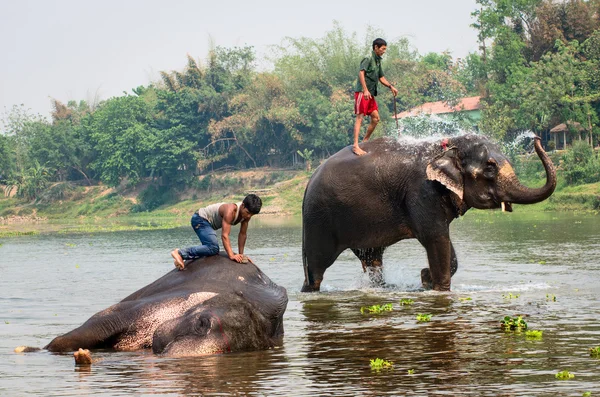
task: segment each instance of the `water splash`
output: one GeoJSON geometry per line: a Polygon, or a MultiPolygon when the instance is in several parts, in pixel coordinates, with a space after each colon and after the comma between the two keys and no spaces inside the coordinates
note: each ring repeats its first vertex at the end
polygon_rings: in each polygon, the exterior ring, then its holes
{"type": "Polygon", "coordinates": [[[441,117],[436,115],[424,114],[420,114],[415,116],[406,118],[399,120],[399,128],[394,128],[388,129],[387,135],[400,141],[413,142],[432,141],[447,137],[459,136],[470,133],[477,134],[470,120],[462,120],[453,118],[441,117]]]}
{"type": "Polygon", "coordinates": [[[477,130],[474,126],[472,120],[467,118],[463,119],[426,114],[420,114],[399,120],[399,128],[395,128],[395,125],[389,128],[386,135],[391,137],[402,143],[410,144],[414,144],[422,142],[434,142],[447,137],[455,137],[470,134],[485,136],[500,147],[509,158],[514,159],[517,155],[533,153],[533,139],[537,135],[530,130],[519,133],[512,141],[506,142],[497,140],[489,135],[477,130]]]}

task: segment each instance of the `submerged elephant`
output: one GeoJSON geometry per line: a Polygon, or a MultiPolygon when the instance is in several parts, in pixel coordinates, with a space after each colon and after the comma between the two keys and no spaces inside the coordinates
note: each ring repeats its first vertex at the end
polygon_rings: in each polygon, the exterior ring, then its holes
{"type": "Polygon", "coordinates": [[[184,271],[173,270],[157,280],[127,297],[120,302],[94,315],[79,327],[51,341],[45,348],[54,352],[76,351],[80,348],[87,349],[108,348],[118,350],[134,350],[152,347],[154,353],[174,356],[197,355],[264,349],[280,344],[283,336],[283,317],[288,301],[286,290],[272,282],[261,270],[252,263],[238,264],[221,255],[199,259],[187,265],[184,271]]]}
{"type": "Polygon", "coordinates": [[[305,190],[302,212],[303,218],[303,262],[305,277],[302,292],[318,291],[326,270],[346,248],[351,248],[361,261],[365,270],[369,269],[373,280],[381,282],[382,258],[385,248],[401,240],[415,238],[426,248],[429,266],[421,271],[423,287],[441,291],[450,289],[452,275],[456,272],[458,264],[449,235],[449,226],[452,220],[463,214],[470,208],[487,209],[501,208],[512,212],[512,204],[530,204],[546,200],[553,192],[556,185],[556,175],[553,164],[542,148],[539,137],[534,138],[535,149],[545,168],[547,180],[543,187],[535,189],[527,188],[520,183],[510,163],[497,146],[484,137],[476,135],[466,135],[441,140],[415,143],[401,142],[386,138],[371,141],[361,145],[368,153],[357,157],[348,146],[335,154],[316,170],[305,190]]]}

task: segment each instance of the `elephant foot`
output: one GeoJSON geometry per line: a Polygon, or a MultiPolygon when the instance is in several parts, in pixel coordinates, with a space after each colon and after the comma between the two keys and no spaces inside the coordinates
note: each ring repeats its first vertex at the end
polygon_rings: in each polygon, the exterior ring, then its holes
{"type": "Polygon", "coordinates": [[[319,292],[320,290],[321,279],[317,281],[315,281],[314,284],[310,285],[305,283],[302,287],[301,292],[319,292]]]}
{"type": "Polygon", "coordinates": [[[370,281],[372,286],[380,287],[384,287],[386,285],[385,282],[382,269],[381,266],[367,266],[366,270],[369,276],[370,281]]]}
{"type": "Polygon", "coordinates": [[[422,285],[425,290],[429,290],[433,289],[433,279],[432,281],[430,270],[427,268],[425,268],[421,270],[421,275],[422,285]]]}
{"type": "Polygon", "coordinates": [[[93,361],[91,355],[91,354],[88,349],[83,349],[79,348],[79,350],[73,353],[75,361],[75,365],[82,366],[84,366],[91,365],[93,361]]]}

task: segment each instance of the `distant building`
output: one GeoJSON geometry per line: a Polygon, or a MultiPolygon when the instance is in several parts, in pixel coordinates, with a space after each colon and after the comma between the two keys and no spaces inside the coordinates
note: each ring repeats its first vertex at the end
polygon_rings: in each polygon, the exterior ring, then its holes
{"type": "Polygon", "coordinates": [[[481,111],[480,96],[476,96],[470,97],[461,98],[456,106],[450,107],[445,101],[429,102],[406,111],[397,114],[397,118],[400,119],[417,116],[423,114],[436,115],[440,117],[445,117],[450,118],[454,117],[456,113],[460,113],[462,116],[466,116],[471,119],[474,125],[481,119],[481,111]]]}

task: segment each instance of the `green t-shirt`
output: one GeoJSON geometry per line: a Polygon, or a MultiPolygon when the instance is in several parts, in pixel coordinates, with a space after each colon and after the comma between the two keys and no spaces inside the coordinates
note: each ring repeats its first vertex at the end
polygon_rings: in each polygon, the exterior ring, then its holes
{"type": "MultiPolygon", "coordinates": [[[[378,83],[380,78],[384,76],[383,70],[381,64],[381,57],[377,56],[373,51],[370,57],[366,57],[361,61],[360,66],[359,73],[361,70],[365,70],[365,81],[367,88],[372,95],[375,96],[377,95],[377,89],[378,83]]],[[[360,78],[358,78],[355,90],[355,92],[362,92],[363,88],[360,82],[360,78]]]]}

